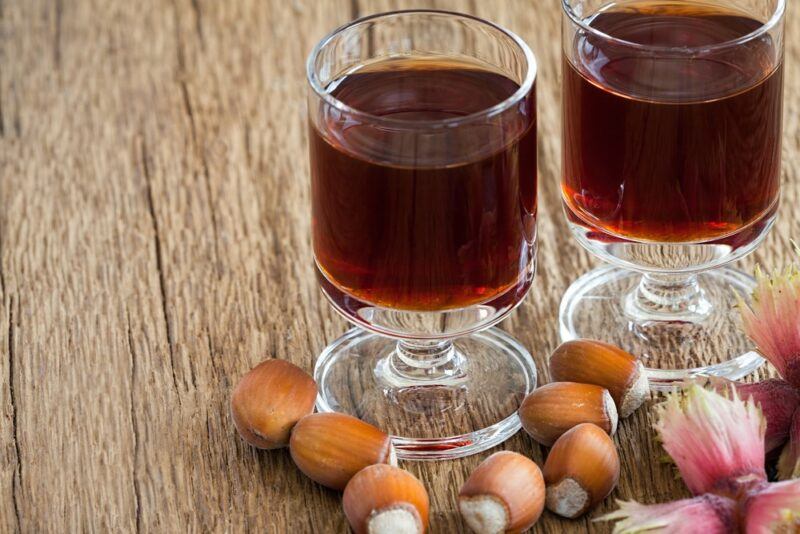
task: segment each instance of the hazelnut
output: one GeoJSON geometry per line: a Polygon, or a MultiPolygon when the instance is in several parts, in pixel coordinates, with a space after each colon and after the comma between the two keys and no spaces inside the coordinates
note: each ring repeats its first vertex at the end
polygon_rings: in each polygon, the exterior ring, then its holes
{"type": "Polygon", "coordinates": [[[609,434],[615,433],[618,420],[617,412],[613,400],[608,391],[600,386],[570,382],[556,382],[539,387],[528,395],[520,406],[519,413],[523,428],[534,440],[549,447],[566,431],[581,423],[592,423],[597,425],[609,434]]]}
{"type": "Polygon", "coordinates": [[[530,459],[518,453],[504,451],[493,454],[479,465],[462,487],[459,496],[459,508],[462,516],[472,531],[478,534],[489,534],[524,531],[532,527],[540,517],[543,509],[545,488],[542,474],[538,466],[530,459]]]}
{"type": "Polygon", "coordinates": [[[353,476],[344,490],[343,503],[345,514],[351,527],[356,534],[423,534],[428,526],[429,498],[426,489],[420,481],[408,472],[393,466],[381,464],[366,467],[353,476]]]}
{"type": "Polygon", "coordinates": [[[546,485],[546,505],[549,510],[563,517],[574,518],[583,514],[600,502],[614,489],[619,479],[620,467],[619,457],[614,443],[604,430],[592,424],[584,423],[573,428],[560,437],[552,448],[544,465],[543,473],[546,485]]]}
{"type": "Polygon", "coordinates": [[[641,361],[634,356],[613,345],[597,341],[584,339],[565,342],[552,353],[549,362],[551,377],[554,381],[570,381],[597,385],[607,389],[614,400],[620,417],[627,417],[643,403],[649,391],[648,379],[641,361]]]}
{"type": "Polygon", "coordinates": [[[242,377],[233,392],[231,399],[231,410],[233,421],[242,438],[254,447],[268,449],[284,447],[288,445],[290,432],[296,422],[313,411],[317,393],[316,383],[306,372],[289,362],[277,359],[270,359],[259,364],[242,377]]]}
{"type": "Polygon", "coordinates": [[[396,455],[389,436],[374,426],[354,417],[339,413],[317,413],[305,417],[296,424],[290,439],[290,451],[292,458],[299,469],[312,480],[333,489],[342,490],[356,473],[369,465],[385,463],[396,465],[396,455]]]}

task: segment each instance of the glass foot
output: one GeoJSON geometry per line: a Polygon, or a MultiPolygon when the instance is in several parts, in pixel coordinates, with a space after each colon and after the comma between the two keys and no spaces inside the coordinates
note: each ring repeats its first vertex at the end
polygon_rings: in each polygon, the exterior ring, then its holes
{"type": "Polygon", "coordinates": [[[647,275],[610,266],[604,266],[586,274],[572,284],[562,299],[559,317],[561,341],[583,338],[596,339],[616,344],[643,359],[653,390],[668,390],[688,379],[698,376],[716,376],[736,380],[750,374],[763,364],[764,360],[752,350],[753,344],[741,330],[736,294],[747,300],[755,284],[754,278],[733,269],[723,268],[692,275],[647,275]]]}
{"type": "Polygon", "coordinates": [[[348,413],[377,426],[393,436],[399,458],[419,460],[447,459],[468,456],[498,445],[516,433],[521,426],[516,412],[523,398],[536,387],[536,368],[529,352],[516,340],[501,330],[493,328],[449,341],[433,341],[422,344],[393,340],[355,327],[326,348],[317,360],[314,373],[319,389],[317,409],[322,412],[334,411],[348,413]]]}

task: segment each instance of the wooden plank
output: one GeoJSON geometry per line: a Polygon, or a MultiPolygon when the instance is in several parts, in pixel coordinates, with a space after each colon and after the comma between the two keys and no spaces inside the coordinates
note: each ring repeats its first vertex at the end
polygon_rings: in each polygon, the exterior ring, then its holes
{"type": "MultiPolygon", "coordinates": [[[[310,369],[315,354],[325,345],[323,325],[336,324],[313,284],[310,257],[304,111],[304,59],[311,45],[331,28],[351,17],[348,2],[305,3],[237,2],[175,2],[170,55],[174,58],[172,79],[163,81],[163,98],[153,94],[158,110],[144,121],[143,142],[148,156],[153,217],[159,234],[160,276],[181,418],[161,418],[171,439],[161,451],[147,454],[141,466],[151,466],[154,460],[171,463],[174,487],[161,489],[154,483],[141,486],[153,496],[141,516],[162,520],[144,527],[168,525],[167,531],[189,529],[275,532],[344,526],[335,495],[309,482],[293,468],[287,452],[255,452],[238,439],[229,418],[228,395],[236,377],[266,357],[289,358],[310,369]]],[[[144,427],[151,427],[158,414],[141,420],[144,427]]]]}
{"type": "MultiPolygon", "coordinates": [[[[260,452],[248,448],[236,435],[227,413],[230,388],[244,371],[266,357],[284,357],[310,370],[319,351],[347,328],[322,299],[313,276],[308,211],[304,60],[311,47],[328,31],[355,16],[391,9],[430,7],[472,12],[507,26],[531,43],[539,60],[540,268],[532,294],[504,326],[532,350],[545,380],[544,356],[557,344],[556,315],[560,295],[577,275],[597,264],[569,236],[560,208],[560,30],[558,1],[390,0],[147,0],[140,2],[0,0],[0,483],[0,532],[120,531],[347,532],[338,494],[311,483],[295,470],[286,451],[260,452]]],[[[654,460],[662,454],[651,430],[652,410],[646,409],[622,423],[617,439],[623,459],[621,483],[614,496],[653,502],[687,494],[670,467],[654,460]]],[[[784,203],[781,220],[762,248],[742,265],[782,265],[791,258],[787,241],[797,235],[800,78],[791,67],[787,72],[784,203]]],[[[465,532],[454,505],[459,486],[487,453],[459,461],[404,464],[431,489],[433,533],[465,532]]],[[[608,531],[609,527],[590,520],[613,507],[610,500],[587,518],[570,523],[545,513],[535,532],[608,531]]],[[[544,450],[520,434],[502,446],[542,461],[544,450]]],[[[799,57],[798,15],[790,8],[787,60],[790,65],[799,57]]]]}
{"type": "Polygon", "coordinates": [[[4,347],[13,412],[10,426],[18,461],[12,490],[17,527],[23,531],[80,531],[92,525],[99,530],[130,530],[135,524],[130,406],[130,359],[126,346],[124,310],[126,259],[136,250],[125,245],[121,231],[136,228],[136,221],[119,208],[130,184],[122,178],[131,172],[121,145],[126,110],[116,75],[115,55],[109,50],[104,22],[114,16],[114,8],[84,4],[26,2],[3,6],[3,73],[2,88],[4,136],[2,141],[3,185],[2,263],[5,306],[10,323],[4,347]],[[84,41],[92,37],[94,47],[84,41]]]}

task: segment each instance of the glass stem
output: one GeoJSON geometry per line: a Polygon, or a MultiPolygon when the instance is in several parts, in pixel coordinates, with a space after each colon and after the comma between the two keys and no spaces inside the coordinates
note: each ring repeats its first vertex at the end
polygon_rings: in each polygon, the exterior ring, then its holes
{"type": "Polygon", "coordinates": [[[397,344],[394,352],[391,357],[392,371],[407,380],[443,383],[450,383],[454,380],[459,380],[465,376],[464,365],[464,359],[455,348],[451,340],[439,341],[401,340],[397,344]]]}
{"type": "Polygon", "coordinates": [[[636,322],[659,321],[684,322],[698,323],[704,321],[712,311],[712,304],[700,283],[696,274],[674,274],[648,273],[643,275],[639,285],[625,296],[624,307],[625,313],[628,317],[636,322]]]}

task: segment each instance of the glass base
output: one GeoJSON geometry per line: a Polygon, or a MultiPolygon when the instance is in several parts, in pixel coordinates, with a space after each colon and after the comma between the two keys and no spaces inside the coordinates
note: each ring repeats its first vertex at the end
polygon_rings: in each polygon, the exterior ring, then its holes
{"type": "Polygon", "coordinates": [[[328,346],[318,358],[314,373],[319,389],[316,408],[322,412],[344,412],[371,423],[392,435],[400,459],[427,460],[457,458],[475,454],[500,444],[518,431],[521,426],[516,412],[524,397],[535,388],[537,377],[535,365],[529,352],[515,339],[501,330],[492,328],[450,341],[432,341],[425,345],[413,345],[354,328],[328,346]]]}
{"type": "Polygon", "coordinates": [[[736,294],[747,300],[755,284],[752,277],[731,268],[721,268],[689,276],[647,275],[610,266],[605,266],[585,274],[571,285],[562,299],[559,317],[561,341],[582,338],[596,339],[616,344],[641,358],[647,370],[652,389],[669,390],[689,379],[699,376],[715,376],[737,380],[751,373],[763,364],[764,360],[752,350],[753,344],[741,330],[736,294]],[[661,277],[653,284],[653,276],[661,277]]]}

